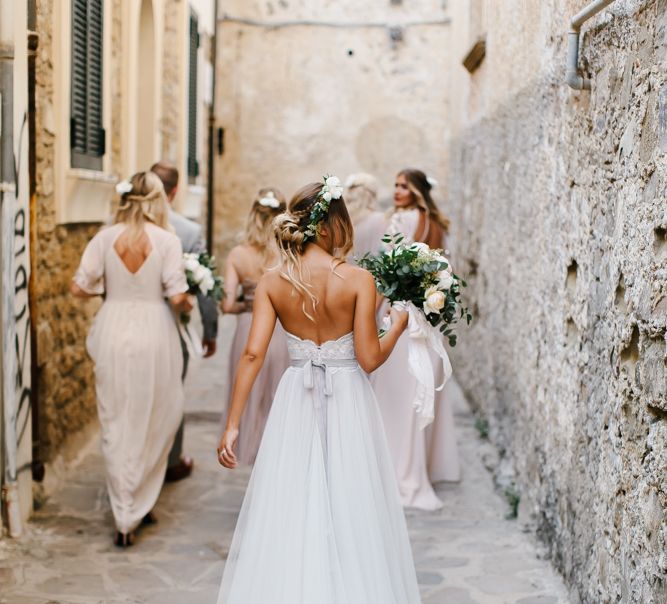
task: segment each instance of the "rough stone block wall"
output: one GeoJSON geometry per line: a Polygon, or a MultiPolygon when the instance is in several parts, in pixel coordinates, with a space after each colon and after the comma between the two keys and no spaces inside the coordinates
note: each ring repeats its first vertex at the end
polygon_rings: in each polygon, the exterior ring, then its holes
{"type": "Polygon", "coordinates": [[[489,419],[491,439],[500,447],[499,478],[515,481],[521,496],[521,516],[529,518],[578,598],[586,603],[615,602],[656,603],[667,601],[667,83],[667,0],[617,3],[582,39],[582,65],[593,81],[592,92],[573,92],[564,83],[567,19],[582,3],[534,3],[532,18],[494,13],[489,23],[484,73],[472,74],[471,95],[481,95],[479,117],[461,130],[451,144],[448,190],[460,273],[468,274],[468,294],[476,319],[454,353],[459,376],[479,413],[489,419]],[[492,89],[495,77],[508,93],[496,102],[484,102],[484,79],[492,89]],[[536,32],[535,40],[513,35],[516,31],[536,32]],[[530,60],[538,66],[522,76],[517,75],[530,60]]]}
{"type": "Polygon", "coordinates": [[[98,229],[93,225],[58,225],[56,221],[56,202],[54,194],[54,144],[55,140],[53,96],[54,84],[52,41],[54,0],[37,0],[37,30],[39,34],[39,44],[36,65],[36,137],[37,180],[36,237],[32,249],[35,256],[35,312],[32,318],[37,336],[38,404],[39,408],[39,450],[42,460],[49,461],[69,435],[83,428],[95,415],[95,396],[92,366],[85,351],[84,342],[88,326],[95,309],[95,302],[83,305],[74,301],[69,294],[69,284],[87,242],[98,229]]]}

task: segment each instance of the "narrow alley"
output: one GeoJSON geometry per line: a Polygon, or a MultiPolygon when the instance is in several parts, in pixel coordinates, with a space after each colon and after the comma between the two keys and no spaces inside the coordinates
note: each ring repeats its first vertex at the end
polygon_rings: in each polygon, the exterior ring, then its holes
{"type": "MultiPolygon", "coordinates": [[[[157,506],[158,525],[142,530],[134,547],[123,551],[111,544],[113,521],[106,494],[103,463],[98,444],[95,440],[61,490],[36,512],[23,539],[0,541],[0,604],[214,604],[223,566],[249,474],[247,470],[229,472],[219,467],[215,456],[222,400],[226,387],[228,349],[234,318],[224,317],[216,356],[194,365],[187,382],[186,451],[196,459],[195,471],[187,480],[165,486],[157,506]]],[[[438,513],[408,512],[408,523],[424,604],[563,604],[569,601],[561,580],[546,560],[539,559],[537,545],[516,520],[507,520],[508,503],[493,490],[492,479],[480,459],[485,450],[468,409],[456,410],[464,475],[461,485],[441,485],[437,492],[446,504],[438,513]]]]}

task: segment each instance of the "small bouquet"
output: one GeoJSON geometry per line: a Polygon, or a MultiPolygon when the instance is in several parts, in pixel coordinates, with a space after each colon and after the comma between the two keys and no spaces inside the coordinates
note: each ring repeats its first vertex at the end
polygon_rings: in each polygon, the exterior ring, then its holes
{"type": "Polygon", "coordinates": [[[204,295],[213,299],[218,303],[221,301],[224,295],[223,282],[222,278],[216,273],[216,267],[215,258],[205,253],[186,253],[184,256],[184,264],[188,287],[188,293],[193,294],[200,292],[204,295]]]}
{"type": "Polygon", "coordinates": [[[450,263],[440,250],[434,249],[423,243],[406,243],[402,234],[387,235],[382,239],[388,248],[377,255],[366,254],[358,263],[373,275],[378,291],[392,303],[404,305],[408,313],[408,370],[415,377],[417,384],[413,406],[418,416],[418,424],[423,429],[431,423],[434,417],[434,392],[442,389],[452,373],[452,367],[443,344],[444,337],[448,338],[450,346],[456,346],[457,337],[453,332],[453,326],[465,316],[468,325],[473,318],[461,301],[460,290],[467,284],[452,272],[450,263]],[[429,349],[433,350],[441,359],[443,367],[443,380],[441,385],[436,387],[433,367],[429,349]]]}

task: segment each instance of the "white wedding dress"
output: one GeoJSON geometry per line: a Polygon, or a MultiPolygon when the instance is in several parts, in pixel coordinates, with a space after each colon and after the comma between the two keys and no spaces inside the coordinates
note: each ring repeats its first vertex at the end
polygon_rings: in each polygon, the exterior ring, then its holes
{"type": "Polygon", "coordinates": [[[376,400],[366,376],[356,361],[352,333],[320,345],[286,334],[291,362],[278,387],[245,497],[223,575],[218,604],[416,604],[421,601],[403,512],[376,400]]]}

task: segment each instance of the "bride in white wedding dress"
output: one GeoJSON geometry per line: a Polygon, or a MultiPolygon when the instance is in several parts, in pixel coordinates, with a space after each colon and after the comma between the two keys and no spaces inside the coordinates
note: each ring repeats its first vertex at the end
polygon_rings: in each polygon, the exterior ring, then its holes
{"type": "Polygon", "coordinates": [[[271,409],[224,570],[217,604],[418,604],[420,597],[403,511],[376,400],[366,375],[385,362],[407,322],[407,313],[392,310],[392,328],[378,340],[375,318],[375,285],[369,273],[344,262],[352,243],[352,225],[344,203],[339,181],[332,176],[323,184],[309,184],[294,195],[287,212],[276,219],[275,229],[283,263],[279,269],[265,274],[257,286],[250,334],[237,371],[225,432],[217,451],[222,466],[235,468],[238,427],[246,400],[262,364],[277,318],[287,332],[291,365],[282,378],[271,409]]]}

